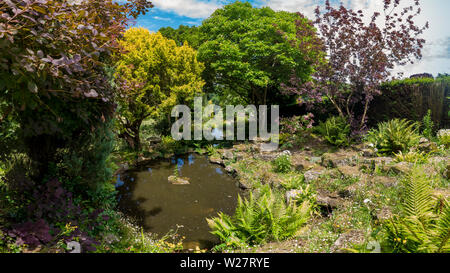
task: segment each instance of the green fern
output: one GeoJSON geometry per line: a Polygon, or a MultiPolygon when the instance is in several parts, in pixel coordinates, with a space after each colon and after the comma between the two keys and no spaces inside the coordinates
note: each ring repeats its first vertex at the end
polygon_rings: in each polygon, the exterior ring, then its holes
{"type": "Polygon", "coordinates": [[[404,204],[402,208],[402,215],[396,215],[384,225],[387,233],[387,244],[392,248],[394,252],[400,252],[415,253],[419,252],[423,253],[450,252],[450,244],[449,240],[450,234],[450,206],[445,199],[441,209],[435,209],[436,203],[432,195],[432,189],[430,185],[430,179],[420,167],[415,167],[405,179],[405,193],[404,204]]]}
{"type": "Polygon", "coordinates": [[[279,196],[268,187],[263,187],[257,199],[251,192],[248,199],[243,199],[239,196],[237,207],[234,216],[229,216],[220,212],[218,216],[211,219],[207,219],[209,225],[212,230],[212,234],[216,235],[223,243],[217,249],[228,247],[242,247],[246,245],[254,245],[270,241],[279,241],[296,236],[301,230],[311,215],[311,205],[307,200],[298,206],[293,202],[287,205],[281,195],[279,196]]]}
{"type": "Polygon", "coordinates": [[[384,155],[392,155],[401,152],[405,152],[415,145],[417,145],[420,139],[419,130],[419,124],[416,122],[412,122],[405,119],[395,119],[390,121],[378,124],[378,128],[370,131],[369,132],[366,138],[367,141],[375,145],[375,148],[377,148],[379,154],[384,155]]]}
{"type": "Polygon", "coordinates": [[[318,126],[316,130],[324,137],[327,142],[335,146],[339,147],[348,146],[350,143],[349,138],[351,130],[348,122],[344,118],[340,117],[332,117],[323,122],[321,122],[318,126]]]}

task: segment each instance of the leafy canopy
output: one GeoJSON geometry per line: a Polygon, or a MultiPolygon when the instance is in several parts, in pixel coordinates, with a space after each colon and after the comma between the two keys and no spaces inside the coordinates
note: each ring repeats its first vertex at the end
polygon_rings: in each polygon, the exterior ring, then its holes
{"type": "Polygon", "coordinates": [[[137,139],[142,121],[149,117],[156,118],[167,118],[173,107],[178,104],[190,104],[196,94],[201,93],[204,83],[200,76],[205,66],[197,60],[197,52],[188,45],[177,46],[175,42],[164,37],[159,33],[152,34],[148,30],[141,28],[131,28],[124,34],[124,38],[120,43],[125,51],[116,65],[115,77],[121,86],[117,99],[119,103],[119,117],[121,133],[137,139]]]}
{"type": "MultiPolygon", "coordinates": [[[[313,71],[310,61],[305,56],[305,52],[301,52],[290,46],[293,41],[313,39],[314,30],[307,36],[296,36],[296,19],[300,28],[312,28],[305,17],[299,17],[296,13],[282,12],[276,12],[269,8],[253,8],[251,4],[238,1],[214,12],[211,17],[205,20],[199,29],[203,43],[199,48],[199,59],[206,64],[205,77],[209,92],[218,92],[225,96],[238,96],[245,103],[262,104],[280,99],[279,88],[280,84],[288,80],[289,75],[293,73],[298,77],[306,80],[313,71]]],[[[307,53],[313,55],[315,51],[307,53]]]]}
{"type": "MultiPolygon", "coordinates": [[[[304,84],[303,79],[293,76],[285,90],[301,97],[300,103],[310,105],[321,103],[324,97],[331,102],[341,117],[352,123],[352,127],[357,131],[364,131],[369,105],[375,95],[380,93],[380,84],[389,78],[393,69],[398,65],[404,65],[422,57],[422,50],[425,40],[420,37],[428,27],[428,22],[423,26],[418,26],[414,20],[421,12],[419,0],[382,0],[383,8],[366,17],[362,10],[356,11],[345,8],[342,2],[339,7],[334,7],[326,0],[324,12],[317,7],[315,24],[323,41],[323,46],[327,54],[327,61],[319,65],[310,82],[304,84]]],[[[302,47],[297,48],[302,51],[302,47]]]]}

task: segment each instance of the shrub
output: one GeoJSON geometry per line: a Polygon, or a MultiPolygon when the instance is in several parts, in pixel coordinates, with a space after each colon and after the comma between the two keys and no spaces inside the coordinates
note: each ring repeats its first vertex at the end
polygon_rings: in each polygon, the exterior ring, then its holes
{"type": "Polygon", "coordinates": [[[430,140],[433,138],[433,130],[434,124],[431,117],[431,110],[428,110],[427,115],[424,116],[422,123],[423,131],[422,130],[422,135],[430,140]]]}
{"type": "Polygon", "coordinates": [[[437,135],[438,141],[439,144],[445,146],[446,149],[449,149],[450,147],[450,130],[448,129],[444,130],[440,130],[437,135]]]}
{"type": "Polygon", "coordinates": [[[181,149],[182,149],[182,145],[181,142],[175,140],[170,136],[164,136],[161,138],[161,142],[159,145],[159,150],[164,153],[168,154],[173,153],[175,153],[181,149]]]}
{"type": "Polygon", "coordinates": [[[284,153],[275,158],[272,162],[273,168],[275,172],[280,173],[287,173],[291,171],[292,167],[291,157],[290,153],[288,153],[284,152],[284,153]]]}
{"type": "Polygon", "coordinates": [[[387,233],[387,244],[395,252],[399,252],[416,253],[420,252],[425,253],[448,253],[450,250],[450,205],[446,199],[441,202],[436,202],[433,198],[429,178],[421,168],[414,168],[404,181],[405,185],[405,199],[403,203],[401,215],[396,215],[384,225],[387,233]]]}
{"type": "Polygon", "coordinates": [[[379,154],[387,155],[391,155],[400,152],[406,152],[412,147],[418,144],[420,137],[418,133],[418,129],[419,127],[417,123],[409,121],[405,119],[394,119],[387,122],[383,122],[378,124],[378,128],[370,131],[367,136],[367,141],[374,145],[377,150],[379,154]]]}
{"type": "Polygon", "coordinates": [[[10,193],[17,204],[16,211],[8,215],[10,222],[16,222],[7,226],[4,230],[6,234],[15,239],[17,246],[25,245],[32,248],[39,246],[48,247],[55,247],[70,241],[76,241],[80,242],[83,251],[95,251],[95,245],[99,244],[94,240],[94,236],[98,234],[103,225],[102,221],[107,221],[109,218],[103,209],[95,208],[88,208],[74,196],[70,192],[65,189],[60,181],[53,179],[45,183],[37,184],[25,179],[20,181],[16,181],[10,187],[10,193]]]}
{"type": "Polygon", "coordinates": [[[346,120],[342,117],[332,117],[328,119],[327,118],[326,122],[321,122],[317,128],[317,130],[325,139],[329,143],[335,146],[339,147],[344,146],[348,146],[350,143],[349,138],[351,130],[350,126],[346,120]]]}
{"type": "Polygon", "coordinates": [[[213,234],[219,237],[224,243],[217,248],[228,246],[235,247],[242,247],[246,245],[253,245],[275,240],[278,241],[290,238],[296,236],[310,217],[311,207],[310,203],[306,201],[297,206],[293,201],[287,206],[281,195],[274,192],[267,186],[261,189],[261,194],[255,198],[251,192],[248,200],[238,197],[238,203],[234,217],[221,213],[216,217],[207,220],[213,234]]]}
{"type": "Polygon", "coordinates": [[[304,139],[304,136],[309,132],[312,127],[314,123],[314,115],[310,113],[302,116],[296,116],[288,118],[282,118],[280,122],[281,131],[280,138],[280,143],[285,145],[289,145],[292,141],[296,144],[301,144],[304,139]]]}
{"type": "Polygon", "coordinates": [[[429,155],[423,152],[419,152],[411,151],[407,153],[400,152],[396,154],[395,155],[395,161],[398,162],[406,162],[418,164],[424,164],[428,162],[429,155]]]}

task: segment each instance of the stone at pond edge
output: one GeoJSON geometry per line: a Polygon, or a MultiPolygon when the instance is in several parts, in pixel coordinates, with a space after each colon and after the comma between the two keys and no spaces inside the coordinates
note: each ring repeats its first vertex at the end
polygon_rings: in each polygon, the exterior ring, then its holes
{"type": "Polygon", "coordinates": [[[188,185],[190,184],[189,179],[190,178],[186,178],[174,176],[169,176],[168,178],[168,182],[174,185],[188,185]]]}
{"type": "Polygon", "coordinates": [[[210,156],[209,159],[210,162],[214,164],[221,165],[223,166],[224,165],[224,161],[218,156],[210,156]]]}

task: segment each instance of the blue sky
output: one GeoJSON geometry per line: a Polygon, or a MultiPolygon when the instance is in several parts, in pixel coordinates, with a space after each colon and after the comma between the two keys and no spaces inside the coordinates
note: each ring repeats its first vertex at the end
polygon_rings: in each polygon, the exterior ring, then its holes
{"type": "MultiPolygon", "coordinates": [[[[406,76],[417,73],[429,72],[435,75],[438,73],[450,73],[450,29],[448,16],[450,15],[450,0],[421,0],[422,14],[417,21],[422,24],[429,20],[430,28],[423,36],[427,41],[424,51],[424,56],[422,60],[413,65],[408,65],[395,70],[404,72],[406,76]]],[[[213,11],[227,3],[234,2],[233,0],[151,0],[156,7],[147,14],[139,18],[136,23],[136,26],[147,28],[152,31],[156,31],[160,28],[170,26],[176,28],[180,25],[200,25],[202,20],[210,16],[213,11]]],[[[323,3],[323,0],[250,0],[249,2],[258,7],[264,6],[268,6],[276,10],[284,10],[293,12],[300,11],[309,17],[313,17],[313,11],[316,5],[323,3]]],[[[382,0],[341,0],[345,5],[357,9],[362,9],[368,12],[381,9],[382,0]]],[[[340,2],[337,0],[332,0],[332,2],[340,2]]],[[[407,2],[413,0],[401,0],[407,2]]]]}

